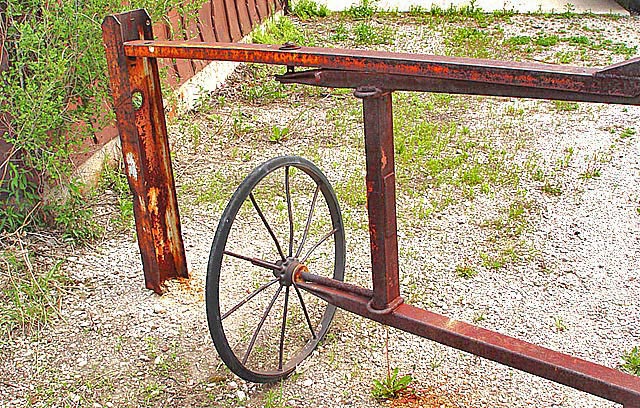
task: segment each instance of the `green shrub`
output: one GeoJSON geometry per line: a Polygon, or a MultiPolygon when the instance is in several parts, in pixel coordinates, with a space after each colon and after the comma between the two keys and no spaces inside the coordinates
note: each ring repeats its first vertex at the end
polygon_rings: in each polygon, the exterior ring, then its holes
{"type": "Polygon", "coordinates": [[[367,19],[373,16],[377,9],[375,5],[375,0],[362,0],[356,5],[352,5],[346,10],[346,14],[356,19],[367,19]]]}
{"type": "Polygon", "coordinates": [[[622,358],[624,362],[621,367],[623,371],[627,372],[634,375],[640,376],[640,347],[636,346],[624,354],[622,358]]]}
{"type": "Polygon", "coordinates": [[[296,16],[303,20],[315,17],[325,17],[329,15],[329,10],[326,5],[318,5],[315,1],[311,0],[297,0],[293,5],[291,13],[296,16]]]}
{"type": "Polygon", "coordinates": [[[37,181],[44,181],[45,187],[68,185],[73,166],[69,156],[78,150],[79,144],[93,134],[92,119],[106,115],[105,124],[112,119],[112,114],[102,109],[103,103],[109,99],[107,72],[101,35],[101,22],[106,15],[144,6],[153,13],[156,21],[172,8],[189,14],[190,9],[197,9],[203,0],[195,0],[185,7],[180,0],[135,0],[127,3],[115,0],[95,0],[87,2],[65,1],[26,0],[8,2],[6,13],[7,21],[7,36],[5,46],[9,56],[9,69],[0,74],[0,111],[9,113],[11,133],[0,134],[1,138],[12,145],[11,158],[0,175],[0,231],[13,231],[34,220],[56,219],[57,215],[46,213],[62,208],[57,205],[42,206],[37,181]],[[90,124],[83,127],[79,123],[90,124]]]}

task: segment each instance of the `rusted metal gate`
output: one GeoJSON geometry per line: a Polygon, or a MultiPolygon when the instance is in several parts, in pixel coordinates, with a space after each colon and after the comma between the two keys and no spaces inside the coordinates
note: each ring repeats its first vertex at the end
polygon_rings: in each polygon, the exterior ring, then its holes
{"type": "MultiPolygon", "coordinates": [[[[640,58],[600,69],[396,53],[300,47],[290,43],[282,46],[227,43],[197,43],[153,40],[150,20],[143,10],[106,18],[103,27],[117,117],[129,181],[135,196],[135,215],[147,286],[161,293],[163,280],[187,275],[157,67],[157,58],[240,61],[284,65],[288,72],[278,77],[281,82],[355,89],[354,95],[363,100],[364,126],[367,170],[366,174],[373,290],[342,282],[341,276],[330,278],[316,275],[304,265],[304,259],[292,254],[291,237],[288,257],[274,238],[280,254],[277,261],[253,258],[225,250],[226,225],[233,223],[235,215],[223,214],[209,260],[207,284],[207,311],[210,330],[220,356],[236,374],[253,381],[275,381],[292,372],[298,362],[312,351],[326,329],[328,322],[321,323],[319,336],[306,318],[312,335],[307,344],[289,360],[284,361],[284,338],[287,304],[285,299],[278,363],[271,371],[253,370],[246,363],[262,323],[282,288],[302,289],[325,300],[330,304],[373,320],[486,358],[622,404],[627,408],[640,408],[640,378],[603,366],[406,304],[400,296],[395,205],[395,181],[392,108],[392,91],[399,90],[487,95],[640,105],[640,58]],[[273,274],[280,286],[247,347],[243,358],[234,355],[223,332],[222,320],[246,301],[242,301],[222,315],[216,297],[221,293],[214,276],[223,257],[240,258],[273,274]],[[136,94],[143,103],[134,106],[132,99],[136,94]]],[[[284,166],[286,191],[288,198],[288,166],[303,168],[322,186],[323,178],[311,164],[300,158],[286,157],[284,166]]],[[[328,235],[339,234],[343,244],[343,225],[336,215],[328,235]]],[[[254,205],[268,230],[268,225],[254,201],[254,205]]],[[[250,177],[264,173],[262,165],[250,177]]],[[[290,229],[294,222],[289,214],[290,229]]]]}

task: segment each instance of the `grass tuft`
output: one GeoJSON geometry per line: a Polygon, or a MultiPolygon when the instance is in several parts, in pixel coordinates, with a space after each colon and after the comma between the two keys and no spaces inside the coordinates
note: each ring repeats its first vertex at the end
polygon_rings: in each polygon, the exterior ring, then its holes
{"type": "Polygon", "coordinates": [[[34,267],[34,262],[30,253],[25,250],[15,250],[11,249],[0,252],[0,264],[4,271],[0,273],[0,337],[7,338],[13,331],[18,330],[27,333],[50,321],[51,317],[56,315],[59,305],[60,296],[62,287],[68,280],[62,273],[60,268],[61,262],[54,264],[47,272],[38,273],[34,267]]]}

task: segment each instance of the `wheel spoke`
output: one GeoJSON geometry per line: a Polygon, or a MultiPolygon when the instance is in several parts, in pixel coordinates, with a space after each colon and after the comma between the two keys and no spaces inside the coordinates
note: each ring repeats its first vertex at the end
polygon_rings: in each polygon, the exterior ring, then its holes
{"type": "Polygon", "coordinates": [[[333,230],[326,234],[311,248],[300,262],[304,263],[316,248],[318,247],[325,241],[330,237],[336,233],[338,229],[334,228],[333,230]]]}
{"type": "Polygon", "coordinates": [[[240,302],[234,306],[223,315],[221,316],[221,320],[223,320],[231,314],[238,310],[241,307],[261,292],[280,280],[276,278],[276,279],[266,283],[244,298],[240,302]]]}
{"type": "Polygon", "coordinates": [[[295,283],[293,283],[293,285],[301,305],[307,323],[312,335],[313,339],[316,339],[316,335],[314,330],[304,301],[301,293],[299,289],[295,283]]]}
{"type": "Polygon", "coordinates": [[[289,223],[289,247],[288,256],[291,257],[293,252],[293,231],[294,227],[293,222],[292,206],[290,190],[290,183],[289,166],[285,166],[285,189],[287,204],[289,223]]]}
{"type": "Polygon", "coordinates": [[[226,255],[250,262],[254,265],[267,269],[277,271],[281,271],[282,267],[276,264],[271,263],[257,258],[253,258],[239,254],[224,250],[226,251],[222,252],[226,255]]]}
{"type": "Polygon", "coordinates": [[[264,313],[252,337],[249,345],[243,357],[242,364],[245,365],[257,339],[259,333],[274,304],[282,290],[282,286],[280,286],[272,298],[270,303],[264,313]]]}
{"type": "Polygon", "coordinates": [[[317,185],[315,190],[310,209],[306,222],[305,228],[301,242],[299,247],[296,253],[295,257],[298,258],[302,250],[308,234],[314,211],[315,206],[320,189],[320,185],[317,185]]]}
{"type": "Polygon", "coordinates": [[[268,231],[274,242],[280,255],[282,260],[285,260],[285,256],[283,252],[279,242],[272,229],[268,223],[263,213],[259,207],[252,192],[249,196],[251,202],[268,231]]]}
{"type": "Polygon", "coordinates": [[[279,356],[279,362],[278,367],[280,371],[283,367],[284,347],[284,342],[286,326],[286,320],[288,308],[289,294],[290,288],[291,287],[287,286],[285,292],[285,296],[283,316],[282,321],[280,341],[279,356]]]}

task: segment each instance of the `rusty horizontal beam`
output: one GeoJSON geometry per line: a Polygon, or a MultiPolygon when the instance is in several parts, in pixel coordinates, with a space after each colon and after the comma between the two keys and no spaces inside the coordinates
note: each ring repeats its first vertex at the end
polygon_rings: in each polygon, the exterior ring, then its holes
{"type": "Polygon", "coordinates": [[[314,86],[338,88],[350,88],[355,89],[360,87],[369,86],[385,90],[429,92],[471,95],[489,95],[494,96],[561,100],[583,102],[594,102],[619,104],[640,105],[640,96],[631,97],[615,96],[558,90],[541,89],[535,87],[480,83],[464,80],[457,80],[389,74],[327,69],[312,69],[307,71],[290,72],[275,77],[279,82],[287,84],[293,83],[314,86]]]}
{"type": "Polygon", "coordinates": [[[137,40],[124,43],[125,55],[133,57],[217,60],[274,64],[301,67],[335,69],[376,73],[404,75],[490,84],[498,84],[514,87],[523,86],[533,88],[615,96],[630,98],[640,96],[640,77],[635,75],[639,69],[640,57],[623,63],[601,69],[537,63],[516,62],[375,51],[282,46],[257,44],[217,43],[137,40]]]}
{"type": "Polygon", "coordinates": [[[518,369],[615,402],[623,404],[625,408],[636,408],[640,402],[640,378],[623,372],[498,333],[406,304],[401,304],[390,313],[382,314],[368,306],[371,300],[360,287],[340,282],[340,285],[332,285],[326,278],[318,279],[314,274],[302,273],[302,281],[295,282],[299,287],[343,309],[375,321],[518,369]]]}

